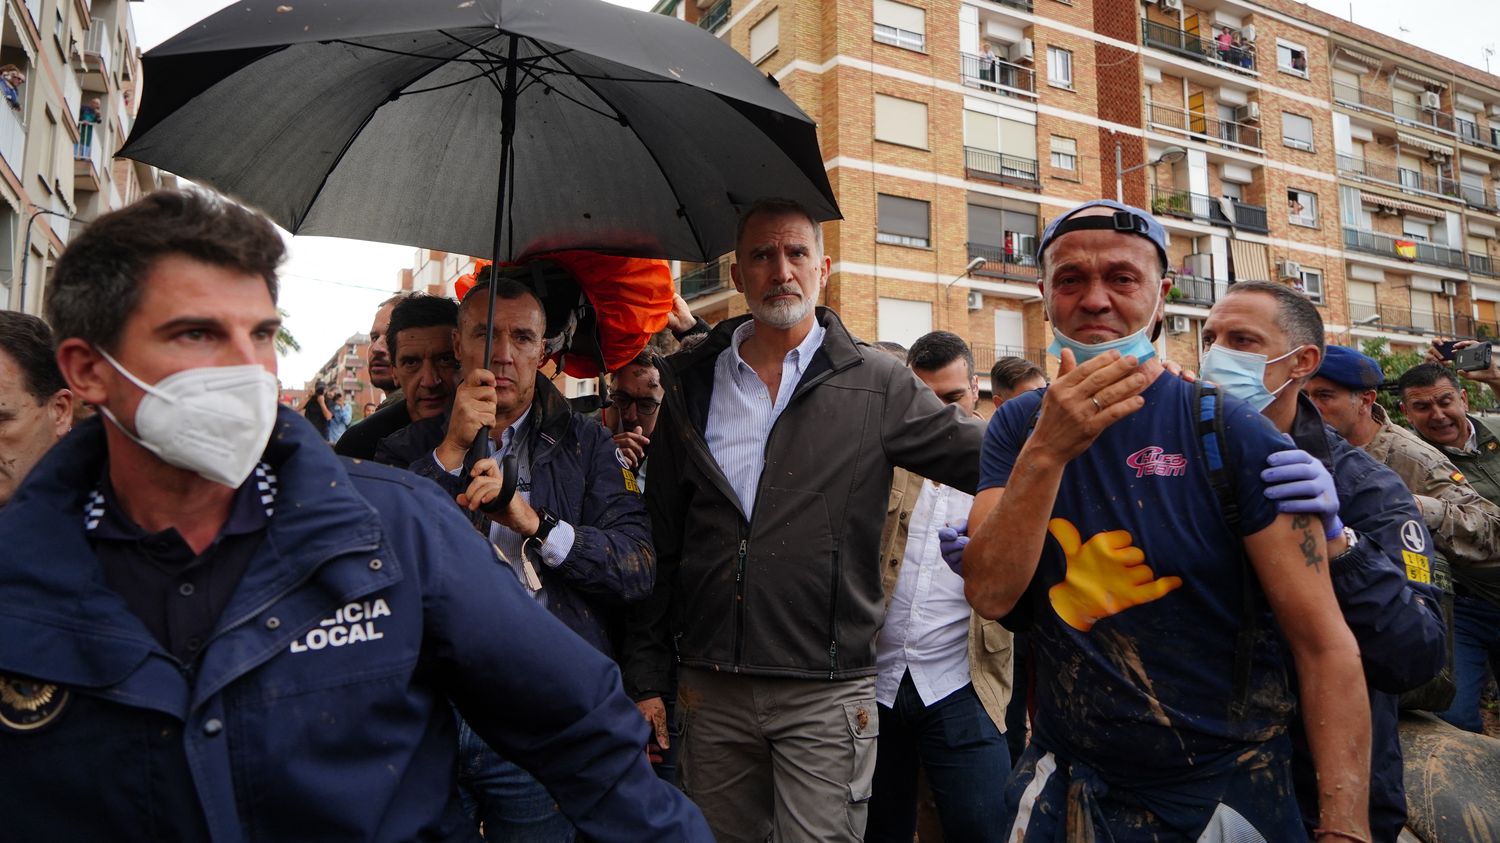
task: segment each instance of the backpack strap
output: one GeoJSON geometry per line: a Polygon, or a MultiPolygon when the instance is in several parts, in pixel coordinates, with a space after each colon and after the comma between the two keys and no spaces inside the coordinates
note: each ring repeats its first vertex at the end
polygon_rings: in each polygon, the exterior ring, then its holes
{"type": "MultiPolygon", "coordinates": [[[[1237,534],[1241,520],[1228,458],[1228,440],[1224,417],[1222,395],[1215,385],[1197,381],[1194,385],[1194,401],[1198,414],[1197,430],[1200,448],[1221,513],[1233,533],[1237,534]]],[[[1248,715],[1250,685],[1257,632],[1256,583],[1251,565],[1240,549],[1242,602],[1240,622],[1235,644],[1232,690],[1229,711],[1231,719],[1240,720],[1248,715]]]]}

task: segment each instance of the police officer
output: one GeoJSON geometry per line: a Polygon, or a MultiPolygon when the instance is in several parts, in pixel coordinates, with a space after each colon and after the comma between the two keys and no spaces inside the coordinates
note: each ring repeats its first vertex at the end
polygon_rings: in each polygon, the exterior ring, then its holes
{"type": "Polygon", "coordinates": [[[337,458],[302,418],[277,406],[275,277],[284,242],[269,221],[229,201],[198,192],[162,191],[97,220],[70,245],[56,267],[46,306],[59,340],[58,363],[75,394],[101,410],[43,458],[26,487],[0,515],[0,803],[7,840],[161,840],[476,841],[454,795],[456,731],[450,700],[479,734],[544,781],[563,812],[593,840],[708,840],[697,809],[652,774],[641,751],[647,732],[612,663],[537,605],[435,485],[407,473],[337,458]]]}
{"type": "Polygon", "coordinates": [[[1451,564],[1465,566],[1490,566],[1500,545],[1500,509],[1475,491],[1465,476],[1447,457],[1414,433],[1393,423],[1375,397],[1384,375],[1377,361],[1355,349],[1331,345],[1317,374],[1304,388],[1327,422],[1351,444],[1364,449],[1371,457],[1394,470],[1413,494],[1437,548],[1451,564]]]}
{"type": "MultiPolygon", "coordinates": [[[[1229,393],[1263,406],[1262,413],[1295,441],[1299,450],[1274,454],[1264,477],[1267,497],[1283,500],[1283,511],[1317,512],[1326,524],[1342,530],[1342,541],[1330,541],[1329,570],[1342,615],[1358,641],[1371,710],[1370,838],[1377,843],[1395,843],[1406,819],[1401,748],[1397,731],[1398,694],[1416,688],[1438,674],[1446,660],[1446,627],[1440,610],[1442,593],[1430,584],[1431,543],[1412,498],[1400,478],[1330,430],[1298,387],[1320,368],[1325,328],[1316,309],[1306,297],[1285,285],[1266,282],[1239,282],[1215,305],[1203,328],[1203,376],[1229,393]]],[[[1314,830],[1319,793],[1307,742],[1294,723],[1293,776],[1307,829],[1314,830]]],[[[1330,355],[1346,349],[1328,348],[1330,355]]]]}

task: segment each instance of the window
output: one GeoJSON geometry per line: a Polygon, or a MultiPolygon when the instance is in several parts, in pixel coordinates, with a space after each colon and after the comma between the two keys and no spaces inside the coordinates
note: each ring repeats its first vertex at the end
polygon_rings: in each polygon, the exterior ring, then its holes
{"type": "Polygon", "coordinates": [[[1048,84],[1052,86],[1069,89],[1073,89],[1072,55],[1071,51],[1056,47],[1048,47],[1048,84]]]}
{"type": "Polygon", "coordinates": [[[925,47],[925,13],[923,9],[890,0],[874,0],[874,39],[879,42],[917,51],[923,51],[925,47]]]}
{"type": "Polygon", "coordinates": [[[1398,156],[1397,162],[1399,182],[1407,192],[1424,190],[1424,181],[1421,162],[1413,156],[1403,154],[1398,156]]]}
{"type": "Polygon", "coordinates": [[[1223,181],[1221,187],[1221,196],[1236,201],[1243,201],[1243,186],[1233,182],[1223,181]]]}
{"type": "Polygon", "coordinates": [[[909,348],[917,339],[932,331],[932,306],[931,302],[910,301],[880,297],[878,301],[878,335],[880,341],[896,342],[909,348]]]}
{"type": "Polygon", "coordinates": [[[927,104],[880,94],[875,95],[875,136],[876,140],[924,149],[928,148],[927,104]]]}
{"type": "Polygon", "coordinates": [[[994,312],[995,324],[995,356],[1026,356],[1024,313],[1018,310],[1007,310],[996,308],[994,312]]]}
{"type": "Polygon", "coordinates": [[[1073,171],[1077,169],[1077,148],[1075,139],[1056,136],[1051,136],[1051,163],[1054,168],[1064,170],[1073,171]]]}
{"type": "Polygon", "coordinates": [[[777,49],[779,38],[779,10],[774,10],[753,26],[750,31],[750,57],[752,62],[758,63],[777,49]]]}
{"type": "Polygon", "coordinates": [[[1280,71],[1307,78],[1307,50],[1299,45],[1277,39],[1277,64],[1280,71]]]}
{"type": "Polygon", "coordinates": [[[1352,104],[1359,104],[1361,84],[1359,74],[1354,72],[1335,67],[1332,71],[1335,100],[1352,104]]]}
{"type": "Polygon", "coordinates": [[[971,257],[984,257],[989,262],[1033,267],[1036,261],[1037,219],[1036,214],[977,205],[968,205],[968,238],[971,257]]]}
{"type": "Polygon", "coordinates": [[[1282,133],[1284,145],[1294,148],[1309,151],[1313,151],[1313,131],[1311,119],[1299,115],[1282,112],[1282,133]]]}
{"type": "Polygon", "coordinates": [[[1309,192],[1296,189],[1287,190],[1288,218],[1291,224],[1316,228],[1318,224],[1317,203],[1317,196],[1309,192]]]}
{"type": "Polygon", "coordinates": [[[1324,291],[1321,271],[1303,268],[1297,283],[1298,289],[1314,302],[1320,304],[1324,302],[1324,291]]]}
{"type": "Polygon", "coordinates": [[[910,247],[927,248],[930,244],[929,226],[930,204],[925,201],[883,194],[877,194],[878,223],[877,242],[910,247]]]}
{"type": "Polygon", "coordinates": [[[1422,218],[1411,216],[1403,217],[1402,226],[1403,234],[1409,238],[1426,242],[1432,239],[1433,228],[1430,222],[1422,218]]]}

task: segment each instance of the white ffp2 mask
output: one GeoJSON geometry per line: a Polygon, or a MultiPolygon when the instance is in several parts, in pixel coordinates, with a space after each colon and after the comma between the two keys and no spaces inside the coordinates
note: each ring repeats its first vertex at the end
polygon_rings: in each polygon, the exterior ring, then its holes
{"type": "Polygon", "coordinates": [[[98,409],[126,436],[167,463],[232,488],[238,488],[251,473],[266,448],[275,423],[279,385],[275,376],[257,364],[187,369],[167,376],[154,385],[145,384],[100,348],[99,353],[125,377],[145,392],[135,413],[135,433],[131,433],[105,406],[98,409]]]}

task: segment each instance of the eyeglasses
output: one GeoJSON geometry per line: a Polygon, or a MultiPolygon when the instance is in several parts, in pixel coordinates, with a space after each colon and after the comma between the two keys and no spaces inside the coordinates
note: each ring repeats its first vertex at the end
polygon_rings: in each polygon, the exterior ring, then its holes
{"type": "Polygon", "coordinates": [[[650,397],[637,397],[621,392],[610,392],[609,397],[610,401],[622,411],[628,406],[633,403],[638,414],[644,416],[655,415],[662,403],[650,397]]]}

